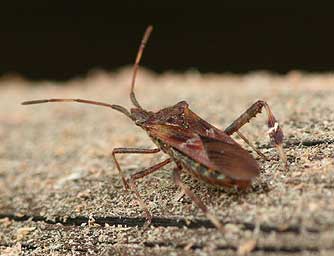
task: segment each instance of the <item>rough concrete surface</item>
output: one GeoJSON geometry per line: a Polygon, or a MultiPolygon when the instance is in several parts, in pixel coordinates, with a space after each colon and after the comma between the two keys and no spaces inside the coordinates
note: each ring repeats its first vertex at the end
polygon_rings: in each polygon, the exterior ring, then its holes
{"type": "MultiPolygon", "coordinates": [[[[18,78],[3,78],[0,83],[0,255],[246,255],[334,255],[334,111],[334,76],[329,74],[307,74],[294,72],[281,76],[261,72],[242,75],[204,75],[193,72],[182,74],[168,73],[157,75],[146,70],[141,70],[136,86],[137,97],[143,106],[154,111],[183,100],[188,102],[192,110],[219,128],[225,128],[249,106],[258,99],[266,100],[279,120],[285,134],[284,144],[290,167],[286,172],[277,160],[277,153],[268,139],[265,114],[261,114],[242,129],[243,133],[273,160],[266,162],[253,153],[261,166],[261,174],[246,192],[217,188],[198,181],[185,174],[181,177],[201,198],[206,204],[225,224],[226,234],[218,232],[188,197],[182,195],[171,179],[173,164],[137,182],[139,190],[154,217],[152,225],[143,231],[144,214],[133,194],[124,190],[111,156],[112,149],[116,147],[130,147],[153,148],[153,144],[144,131],[134,125],[128,118],[111,109],[73,103],[22,106],[18,103],[26,100],[55,97],[84,98],[119,104],[130,107],[129,95],[130,70],[126,69],[113,73],[94,72],[85,78],[75,79],[65,83],[24,81],[18,78]]],[[[149,155],[122,155],[118,157],[123,168],[128,175],[167,158],[163,153],[149,155]]],[[[239,138],[235,137],[246,149],[251,150],[239,138]]]]}

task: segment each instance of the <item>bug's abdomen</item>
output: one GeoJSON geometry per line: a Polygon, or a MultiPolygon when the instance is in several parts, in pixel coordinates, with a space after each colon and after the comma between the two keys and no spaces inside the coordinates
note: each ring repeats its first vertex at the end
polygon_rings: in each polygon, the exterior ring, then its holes
{"type": "Polygon", "coordinates": [[[237,180],[232,178],[225,175],[219,171],[211,169],[204,165],[196,161],[184,154],[178,150],[164,143],[160,140],[156,138],[151,137],[154,143],[164,152],[172,157],[174,161],[181,164],[183,168],[198,179],[217,186],[230,187],[236,186],[241,189],[245,189],[251,184],[251,180],[237,180]]]}
{"type": "Polygon", "coordinates": [[[173,148],[170,148],[168,154],[172,156],[175,161],[181,163],[182,167],[190,173],[197,178],[206,182],[210,184],[227,187],[231,187],[236,186],[241,189],[245,188],[249,186],[251,182],[250,180],[236,180],[229,177],[216,170],[211,169],[197,162],[173,148]]]}

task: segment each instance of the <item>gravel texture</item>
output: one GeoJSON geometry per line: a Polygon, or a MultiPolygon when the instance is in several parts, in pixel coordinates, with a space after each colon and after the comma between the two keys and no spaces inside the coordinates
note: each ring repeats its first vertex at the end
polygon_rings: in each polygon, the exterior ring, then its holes
{"type": "MultiPolygon", "coordinates": [[[[283,76],[261,72],[242,75],[225,74],[221,75],[211,74],[204,75],[194,72],[181,74],[169,73],[158,75],[142,69],[137,81],[137,98],[145,108],[155,111],[183,100],[188,102],[192,110],[217,127],[225,128],[249,106],[259,99],[266,100],[279,120],[285,134],[284,144],[290,167],[287,172],[277,160],[277,154],[268,139],[265,114],[260,115],[240,130],[272,160],[267,163],[254,154],[261,166],[261,174],[246,192],[212,187],[185,174],[181,177],[205,203],[224,222],[227,232],[223,234],[216,230],[197,207],[187,197],[182,195],[171,179],[173,164],[168,165],[158,172],[138,181],[138,189],[154,216],[153,224],[145,230],[141,227],[145,221],[144,214],[133,194],[124,190],[111,156],[112,149],[116,147],[130,147],[153,148],[153,144],[144,132],[119,113],[106,108],[70,103],[23,106],[18,103],[26,100],[56,97],[83,98],[130,106],[129,95],[130,69],[122,69],[115,73],[93,72],[85,78],[75,79],[64,83],[27,81],[17,77],[3,78],[0,83],[0,255],[182,255],[334,255],[334,76],[330,74],[306,74],[295,71],[283,76]]],[[[149,155],[121,155],[117,158],[128,175],[167,158],[163,153],[149,155]]],[[[235,137],[246,149],[251,150],[239,138],[235,137]]]]}

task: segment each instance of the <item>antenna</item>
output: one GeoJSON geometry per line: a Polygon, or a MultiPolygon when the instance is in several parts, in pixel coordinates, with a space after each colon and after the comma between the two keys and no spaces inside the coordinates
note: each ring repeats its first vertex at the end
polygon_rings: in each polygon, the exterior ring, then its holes
{"type": "Polygon", "coordinates": [[[131,115],[128,110],[123,107],[119,105],[110,104],[106,103],[88,100],[82,99],[59,99],[53,98],[51,99],[46,99],[27,101],[23,102],[20,104],[25,105],[38,104],[52,102],[76,102],[80,103],[89,104],[107,107],[111,108],[120,112],[126,115],[127,116],[131,119],[132,119],[131,115]]]}
{"type": "Polygon", "coordinates": [[[138,51],[133,69],[133,72],[131,86],[130,98],[133,104],[138,108],[142,109],[142,108],[138,102],[135,95],[134,90],[135,81],[139,66],[140,61],[145,47],[152,31],[153,30],[153,26],[151,25],[147,27],[143,37],[140,45],[138,51]]]}

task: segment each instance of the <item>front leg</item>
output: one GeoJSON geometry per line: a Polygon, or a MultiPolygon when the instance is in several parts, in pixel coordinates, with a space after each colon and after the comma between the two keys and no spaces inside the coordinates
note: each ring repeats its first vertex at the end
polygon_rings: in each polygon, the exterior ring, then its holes
{"type": "Polygon", "coordinates": [[[229,136],[236,132],[244,125],[247,123],[259,113],[261,113],[263,106],[267,112],[268,118],[268,122],[267,122],[269,130],[268,131],[269,136],[274,143],[277,149],[281,159],[284,164],[286,169],[288,168],[287,159],[282,146],[283,140],[283,132],[279,125],[277,120],[273,114],[268,104],[265,101],[259,100],[252,105],[242,114],[229,126],[224,130],[229,136]]]}
{"type": "Polygon", "coordinates": [[[113,159],[121,177],[125,190],[129,189],[130,188],[125,178],[121,168],[116,158],[116,154],[131,154],[129,153],[138,154],[145,154],[156,153],[160,151],[160,149],[159,148],[153,149],[149,149],[131,148],[115,148],[114,150],[113,148],[112,155],[113,159]]]}

